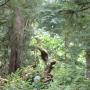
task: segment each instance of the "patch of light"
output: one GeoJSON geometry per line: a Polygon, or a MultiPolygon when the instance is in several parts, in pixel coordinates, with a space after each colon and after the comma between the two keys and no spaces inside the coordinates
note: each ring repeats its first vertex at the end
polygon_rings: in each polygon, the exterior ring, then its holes
{"type": "Polygon", "coordinates": [[[50,3],[52,3],[56,1],[57,0],[44,0],[50,3]]]}

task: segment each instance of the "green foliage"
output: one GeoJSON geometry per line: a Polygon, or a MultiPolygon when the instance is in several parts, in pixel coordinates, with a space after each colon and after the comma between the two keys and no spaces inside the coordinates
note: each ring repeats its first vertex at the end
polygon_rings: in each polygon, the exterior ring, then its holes
{"type": "Polygon", "coordinates": [[[19,70],[18,69],[15,73],[11,73],[13,74],[7,76],[7,79],[8,81],[4,86],[3,90],[32,90],[36,88],[37,89],[38,88],[39,89],[43,89],[47,88],[47,84],[43,83],[42,81],[38,82],[34,82],[33,79],[34,81],[35,76],[42,74],[42,72],[38,70],[38,72],[36,68],[36,70],[34,70],[29,66],[27,67],[25,67],[19,70]],[[27,77],[28,76],[29,77],[25,80],[24,81],[25,77],[27,77]]]}
{"type": "Polygon", "coordinates": [[[17,79],[5,85],[4,90],[32,90],[32,86],[28,83],[30,82],[23,81],[19,79],[17,79]]]}
{"type": "MultiPolygon", "coordinates": [[[[47,90],[90,90],[90,80],[87,79],[85,75],[86,71],[86,58],[85,53],[86,55],[86,50],[90,50],[90,12],[89,8],[90,2],[86,4],[89,0],[11,0],[8,4],[3,7],[0,7],[0,69],[5,63],[9,64],[10,54],[10,46],[9,48],[10,40],[10,32],[12,31],[11,26],[12,22],[14,18],[12,18],[14,13],[13,11],[16,7],[20,8],[25,19],[25,28],[24,37],[25,35],[23,46],[23,53],[24,61],[22,61],[22,65],[25,66],[29,65],[33,63],[33,61],[36,61],[37,65],[37,66],[34,71],[29,67],[18,70],[17,71],[16,73],[13,73],[7,77],[9,83],[5,84],[4,90],[32,90],[35,88],[47,90]],[[52,73],[54,77],[52,82],[46,84],[40,81],[39,83],[32,83],[32,78],[33,78],[37,75],[37,71],[40,76],[42,72],[45,67],[45,66],[40,56],[40,52],[36,50],[34,46],[38,46],[37,45],[44,47],[48,52],[49,54],[49,58],[50,60],[55,59],[57,62],[54,69],[53,69],[52,73]],[[27,81],[21,79],[21,72],[24,70],[31,75],[27,81]],[[10,8],[9,6],[10,2],[11,3],[10,8]]],[[[0,0],[0,6],[5,1],[7,0],[0,0]]]]}
{"type": "Polygon", "coordinates": [[[53,72],[54,72],[54,80],[55,81],[51,82],[51,87],[48,89],[46,90],[56,90],[54,89],[61,90],[89,90],[90,89],[89,85],[90,85],[88,82],[90,80],[85,79],[84,74],[84,69],[80,68],[76,68],[69,64],[61,63],[62,64],[58,63],[53,72]]]}
{"type": "Polygon", "coordinates": [[[22,68],[21,70],[17,70],[15,74],[13,73],[7,77],[8,82],[6,83],[3,89],[4,90],[30,90],[28,89],[32,90],[32,87],[29,82],[22,80],[21,76],[22,68]]]}

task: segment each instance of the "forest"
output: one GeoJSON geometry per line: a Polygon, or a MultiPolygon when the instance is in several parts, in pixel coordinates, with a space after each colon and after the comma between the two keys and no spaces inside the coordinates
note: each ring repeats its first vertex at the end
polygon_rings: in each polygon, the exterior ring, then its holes
{"type": "Polygon", "coordinates": [[[90,0],[0,0],[0,90],[90,90],[90,25],[90,0]]]}

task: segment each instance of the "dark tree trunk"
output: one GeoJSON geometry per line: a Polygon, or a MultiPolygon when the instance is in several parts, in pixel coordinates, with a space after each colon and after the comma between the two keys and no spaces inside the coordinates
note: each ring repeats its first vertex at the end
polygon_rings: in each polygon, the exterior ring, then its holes
{"type": "Polygon", "coordinates": [[[90,49],[86,50],[86,63],[87,67],[86,74],[86,78],[90,79],[90,49]]]}
{"type": "Polygon", "coordinates": [[[14,12],[15,14],[15,15],[13,19],[14,19],[13,22],[11,33],[10,38],[10,45],[11,51],[10,58],[9,69],[9,73],[14,72],[19,68],[20,68],[22,59],[23,59],[23,54],[22,56],[23,52],[23,46],[24,32],[24,19],[22,15],[21,11],[18,7],[17,10],[16,8],[14,12]]]}

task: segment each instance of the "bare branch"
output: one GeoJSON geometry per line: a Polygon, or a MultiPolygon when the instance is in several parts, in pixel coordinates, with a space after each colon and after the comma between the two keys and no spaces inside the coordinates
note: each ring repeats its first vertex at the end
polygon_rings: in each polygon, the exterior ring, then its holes
{"type": "Polygon", "coordinates": [[[90,9],[90,5],[89,7],[85,7],[77,11],[79,12],[90,9]]]}

